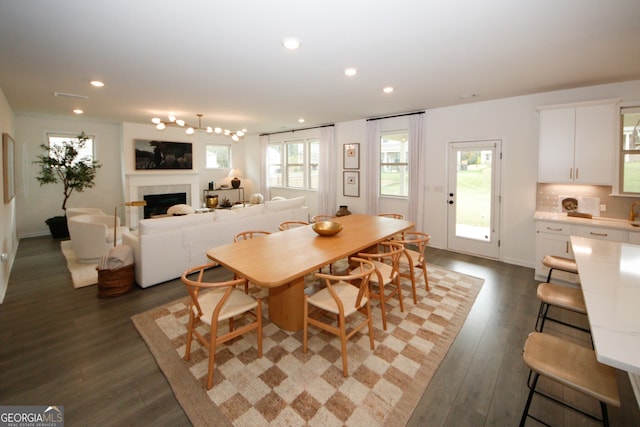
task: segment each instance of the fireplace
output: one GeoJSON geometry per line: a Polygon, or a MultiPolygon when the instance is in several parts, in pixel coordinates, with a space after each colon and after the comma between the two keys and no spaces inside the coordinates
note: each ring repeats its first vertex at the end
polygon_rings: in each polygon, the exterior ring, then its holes
{"type": "Polygon", "coordinates": [[[166,214],[168,208],[177,204],[186,204],[187,200],[187,195],[184,191],[180,193],[175,193],[155,194],[145,195],[144,200],[148,203],[144,208],[144,218],[150,218],[157,215],[162,215],[166,214]]]}

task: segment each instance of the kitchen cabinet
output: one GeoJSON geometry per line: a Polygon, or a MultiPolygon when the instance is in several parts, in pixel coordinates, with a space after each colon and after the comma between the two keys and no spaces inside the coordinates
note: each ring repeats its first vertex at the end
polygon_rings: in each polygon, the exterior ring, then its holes
{"type": "Polygon", "coordinates": [[[560,106],[540,107],[540,116],[538,182],[555,183],[612,185],[614,181],[615,157],[617,152],[616,137],[616,101],[608,101],[560,106]]]}
{"type": "MultiPolygon", "coordinates": [[[[570,236],[579,236],[595,239],[640,244],[640,228],[631,226],[630,222],[625,220],[603,219],[597,218],[589,219],[570,217],[560,214],[541,212],[536,212],[535,216],[536,224],[536,250],[535,279],[545,281],[549,270],[541,262],[546,255],[553,255],[573,259],[574,257],[570,240],[570,236]]],[[[568,273],[554,271],[554,281],[560,280],[566,283],[576,283],[576,276],[568,273]]]]}
{"type": "MultiPolygon", "coordinates": [[[[573,259],[574,257],[570,243],[571,225],[554,222],[537,221],[536,226],[536,260],[535,273],[536,277],[542,277],[546,278],[549,270],[547,267],[542,264],[542,260],[546,255],[550,255],[573,259]]],[[[575,275],[558,271],[554,273],[554,278],[561,279],[565,281],[575,281],[575,275]]]]}

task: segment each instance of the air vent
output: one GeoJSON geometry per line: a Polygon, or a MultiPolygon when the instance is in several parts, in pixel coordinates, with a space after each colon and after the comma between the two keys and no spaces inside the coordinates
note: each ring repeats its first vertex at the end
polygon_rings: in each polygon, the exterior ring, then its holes
{"type": "Polygon", "coordinates": [[[70,93],[58,92],[54,92],[54,96],[59,97],[65,97],[77,99],[88,99],[88,96],[75,94],[70,93]]]}

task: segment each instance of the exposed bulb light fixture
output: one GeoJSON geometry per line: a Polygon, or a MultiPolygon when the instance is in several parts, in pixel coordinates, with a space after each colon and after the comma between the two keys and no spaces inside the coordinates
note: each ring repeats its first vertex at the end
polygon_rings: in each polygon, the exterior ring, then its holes
{"type": "Polygon", "coordinates": [[[104,83],[102,81],[94,80],[90,82],[91,85],[95,87],[104,87],[104,83]]]}
{"type": "Polygon", "coordinates": [[[352,77],[356,75],[357,73],[357,69],[352,67],[345,69],[344,74],[349,77],[352,77]]]}
{"type": "Polygon", "coordinates": [[[387,94],[389,94],[393,92],[394,90],[394,88],[389,86],[390,87],[387,87],[383,88],[383,92],[387,94]]]}
{"type": "Polygon", "coordinates": [[[74,109],[73,112],[74,113],[78,115],[82,114],[85,112],[81,109],[74,109]]]}
{"type": "Polygon", "coordinates": [[[152,118],[151,122],[156,125],[156,129],[163,130],[168,126],[186,127],[185,133],[188,135],[192,135],[199,131],[203,131],[210,134],[212,133],[221,134],[229,137],[234,141],[238,141],[247,133],[246,129],[238,130],[234,132],[227,129],[223,130],[222,128],[218,127],[202,126],[202,114],[195,114],[198,118],[198,125],[194,126],[187,123],[183,120],[179,119],[171,113],[168,116],[168,121],[165,121],[157,117],[152,118]]]}

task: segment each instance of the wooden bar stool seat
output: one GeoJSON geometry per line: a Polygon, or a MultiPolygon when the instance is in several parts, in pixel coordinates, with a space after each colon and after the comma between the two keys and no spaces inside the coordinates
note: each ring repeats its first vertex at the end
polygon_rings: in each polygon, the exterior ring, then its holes
{"type": "Polygon", "coordinates": [[[524,426],[527,416],[539,422],[543,422],[528,412],[534,394],[537,394],[583,414],[608,426],[608,420],[607,405],[620,406],[620,400],[618,392],[615,369],[597,361],[593,350],[587,348],[544,333],[533,332],[528,337],[524,345],[523,358],[525,363],[531,370],[527,384],[530,390],[528,397],[521,419],[520,426],[524,426]],[[543,392],[536,390],[537,380],[542,376],[559,383],[599,401],[601,408],[601,418],[586,412],[543,392]]]}
{"type": "Polygon", "coordinates": [[[550,283],[540,283],[537,289],[537,297],[541,302],[538,317],[536,321],[535,329],[538,333],[543,331],[545,321],[547,320],[590,333],[589,329],[554,318],[548,316],[549,307],[557,307],[563,309],[572,311],[580,314],[587,315],[586,307],[581,289],[550,283]]]}
{"type": "Polygon", "coordinates": [[[578,270],[577,265],[575,260],[558,256],[548,255],[543,258],[542,264],[550,269],[546,281],[550,282],[553,269],[554,270],[558,270],[578,275],[578,270]]]}

